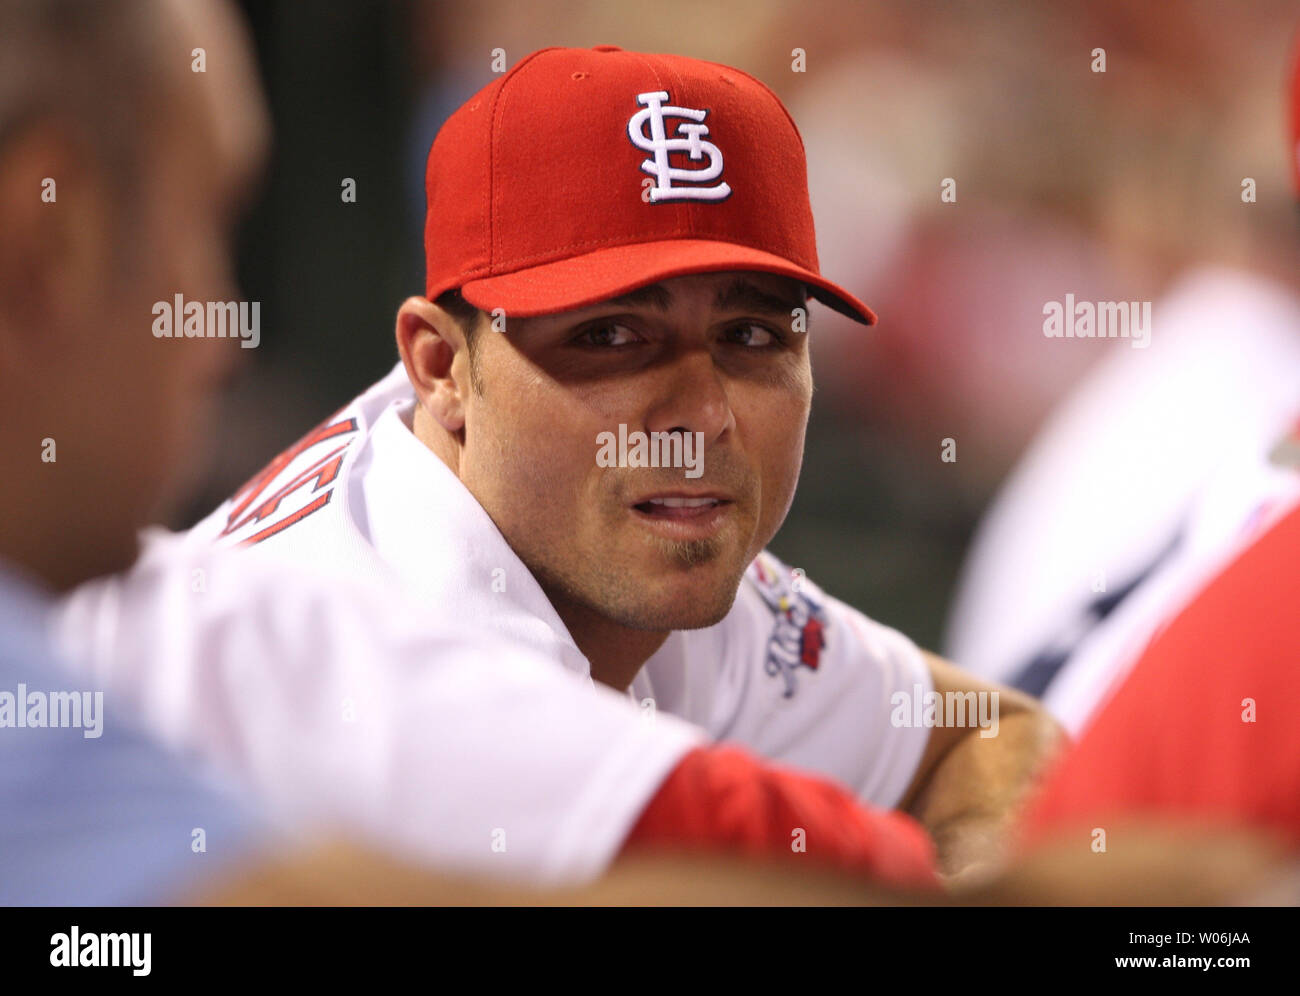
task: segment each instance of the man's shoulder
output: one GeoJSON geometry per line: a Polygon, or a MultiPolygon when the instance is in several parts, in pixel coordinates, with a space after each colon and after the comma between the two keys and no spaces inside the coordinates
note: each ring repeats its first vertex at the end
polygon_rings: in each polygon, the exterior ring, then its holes
{"type": "Polygon", "coordinates": [[[224,545],[257,546],[308,520],[317,528],[295,529],[297,535],[312,534],[313,543],[322,528],[345,526],[348,520],[347,486],[372,429],[386,410],[410,399],[412,392],[400,363],[389,374],[321,422],[274,457],[190,532],[195,539],[224,545]]]}
{"type": "Polygon", "coordinates": [[[796,696],[802,679],[815,679],[831,660],[853,661],[856,668],[865,658],[883,663],[914,647],[906,637],[827,594],[799,568],[790,567],[766,549],[754,559],[744,573],[733,606],[724,619],[709,629],[682,632],[680,645],[693,668],[710,659],[718,669],[760,668],[785,700],[796,696]]]}
{"type": "Polygon", "coordinates": [[[807,575],[764,550],[747,568],[729,614],[712,628],[674,632],[660,654],[652,658],[634,690],[640,700],[649,694],[660,707],[699,724],[714,738],[742,743],[769,759],[817,771],[851,786],[860,797],[890,807],[902,797],[925,747],[929,731],[921,727],[897,728],[891,723],[891,703],[899,691],[909,696],[932,689],[926,661],[910,639],[823,592],[807,575]]]}

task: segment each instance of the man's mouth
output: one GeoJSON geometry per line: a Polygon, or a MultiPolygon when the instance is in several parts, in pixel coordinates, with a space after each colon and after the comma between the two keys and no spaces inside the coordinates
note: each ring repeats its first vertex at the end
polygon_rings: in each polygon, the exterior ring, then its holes
{"type": "Polygon", "coordinates": [[[730,504],[722,499],[714,498],[707,498],[664,497],[650,499],[633,506],[646,514],[662,514],[686,516],[696,510],[712,508],[722,504],[730,504]]]}
{"type": "Polygon", "coordinates": [[[731,504],[731,500],[719,495],[682,495],[665,494],[650,496],[632,506],[643,514],[681,518],[688,518],[717,507],[731,504]]]}
{"type": "Polygon", "coordinates": [[[631,505],[636,519],[668,538],[682,540],[704,538],[714,534],[731,512],[735,501],[720,494],[689,495],[685,494],[661,494],[649,496],[631,505]]]}

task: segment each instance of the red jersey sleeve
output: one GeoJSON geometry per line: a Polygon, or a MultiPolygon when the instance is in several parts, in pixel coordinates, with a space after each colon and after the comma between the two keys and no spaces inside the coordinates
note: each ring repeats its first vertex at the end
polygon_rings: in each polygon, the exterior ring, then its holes
{"type": "Polygon", "coordinates": [[[869,809],[833,783],[791,770],[766,765],[740,749],[725,747],[696,748],[682,759],[644,810],[624,844],[624,852],[649,847],[712,848],[759,857],[807,857],[822,863],[850,869],[885,883],[910,886],[938,886],[933,845],[925,830],[914,820],[901,812],[869,809]],[[794,849],[801,840],[805,852],[794,849]]]}
{"type": "Polygon", "coordinates": [[[1300,505],[1288,513],[1214,578],[1149,646],[1130,675],[1049,779],[1025,815],[1022,843],[1034,844],[1054,828],[1104,827],[1108,818],[1121,815],[1172,817],[1277,830],[1295,846],[1300,844],[1300,667],[1300,505]]]}

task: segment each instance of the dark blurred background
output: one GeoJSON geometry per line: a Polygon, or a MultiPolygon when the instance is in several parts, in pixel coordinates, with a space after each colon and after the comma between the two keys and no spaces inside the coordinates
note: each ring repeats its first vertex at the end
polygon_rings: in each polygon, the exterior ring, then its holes
{"type": "Polygon", "coordinates": [[[492,77],[493,49],[504,49],[508,66],[544,45],[611,45],[701,57],[737,66],[763,79],[786,103],[805,137],[823,272],[874,305],[882,322],[866,332],[822,308],[813,318],[816,397],[801,488],[773,551],[838,596],[935,647],[962,555],[979,514],[1049,408],[1107,349],[1128,348],[1127,342],[1043,339],[1041,305],[1070,291],[1081,299],[1148,300],[1195,258],[1232,261],[1293,236],[1282,131],[1282,69],[1297,10],[1281,0],[1124,3],[1096,0],[1047,4],[906,0],[883,3],[776,0],[713,3],[479,2],[244,0],[276,129],[271,175],[241,237],[240,268],[244,297],[262,302],[262,342],[223,405],[211,478],[175,526],[208,512],[269,458],[390,369],[396,358],[392,322],[402,298],[422,291],[423,160],[441,120],[492,77]],[[1243,212],[1239,185],[1243,175],[1258,179],[1260,211],[1243,212]],[[958,202],[940,203],[940,183],[956,177],[958,202]],[[939,460],[944,438],[957,440],[957,462],[939,460]],[[356,180],[356,204],[340,200],[343,178],[356,180]],[[1106,49],[1107,72],[1090,70],[1097,47],[1106,49]],[[792,71],[794,48],[806,52],[806,72],[792,71]]]}

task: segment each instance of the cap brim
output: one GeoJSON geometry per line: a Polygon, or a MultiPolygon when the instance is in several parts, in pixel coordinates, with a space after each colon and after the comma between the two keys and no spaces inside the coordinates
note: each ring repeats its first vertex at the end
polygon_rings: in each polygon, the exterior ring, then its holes
{"type": "Polygon", "coordinates": [[[830,281],[779,256],[731,243],[705,240],[668,240],[611,247],[505,274],[468,281],[460,289],[462,296],[476,307],[487,312],[500,307],[508,316],[529,317],[584,308],[661,280],[694,274],[728,271],[754,271],[772,273],[804,282],[811,296],[836,311],[866,326],[876,323],[876,316],[866,305],[830,281]]]}

